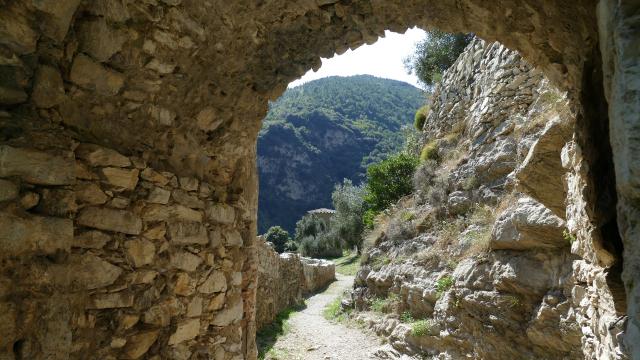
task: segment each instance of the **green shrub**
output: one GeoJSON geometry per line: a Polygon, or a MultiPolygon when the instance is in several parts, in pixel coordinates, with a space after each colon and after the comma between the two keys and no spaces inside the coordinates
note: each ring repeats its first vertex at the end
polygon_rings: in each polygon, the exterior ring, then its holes
{"type": "Polygon", "coordinates": [[[286,251],[286,244],[291,241],[288,232],[279,226],[270,227],[265,235],[265,240],[273,244],[275,250],[279,253],[286,251]]]}
{"type": "Polygon", "coordinates": [[[416,111],[414,118],[414,125],[415,129],[419,131],[423,131],[424,126],[428,115],[430,110],[430,108],[428,105],[424,105],[416,111]]]}
{"type": "Polygon", "coordinates": [[[436,285],[436,289],[438,296],[442,296],[441,295],[452,287],[454,283],[454,279],[449,275],[447,275],[437,280],[436,285]]]}
{"type": "Polygon", "coordinates": [[[404,311],[400,316],[400,320],[404,323],[413,323],[415,320],[412,315],[411,312],[407,311],[404,311]]]}
{"type": "Polygon", "coordinates": [[[372,209],[368,209],[363,215],[363,222],[366,228],[371,229],[373,229],[375,225],[375,218],[378,214],[379,213],[375,211],[372,209]]]}
{"type": "Polygon", "coordinates": [[[411,193],[413,189],[412,182],[412,178],[419,161],[416,157],[409,155],[400,153],[389,157],[381,162],[368,167],[367,172],[367,180],[365,200],[373,211],[379,212],[385,209],[402,197],[411,193]]]}
{"type": "Polygon", "coordinates": [[[433,140],[424,145],[420,154],[420,160],[423,162],[428,160],[432,160],[437,161],[439,158],[439,150],[438,146],[437,141],[433,140]]]}
{"type": "Polygon", "coordinates": [[[398,295],[394,293],[389,293],[388,298],[375,298],[371,301],[370,305],[370,309],[375,312],[380,313],[389,313],[393,311],[394,307],[398,306],[400,300],[398,295]]]}
{"type": "Polygon", "coordinates": [[[419,320],[412,323],[411,330],[411,335],[416,337],[428,335],[433,325],[432,321],[424,319],[423,320],[419,320]]]}
{"type": "Polygon", "coordinates": [[[432,86],[441,80],[443,72],[453,64],[473,37],[473,34],[453,34],[434,29],[427,32],[426,38],[417,44],[414,53],[404,60],[405,67],[408,72],[416,74],[420,81],[428,86],[432,86]]]}
{"type": "Polygon", "coordinates": [[[315,237],[309,236],[303,238],[298,245],[298,250],[301,255],[314,258],[333,258],[340,257],[342,254],[343,245],[337,237],[329,232],[324,232],[315,237]]]}

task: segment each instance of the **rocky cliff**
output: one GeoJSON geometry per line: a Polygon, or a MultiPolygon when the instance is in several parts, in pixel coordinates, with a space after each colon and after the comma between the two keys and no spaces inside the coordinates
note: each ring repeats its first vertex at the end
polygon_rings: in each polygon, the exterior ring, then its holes
{"type": "MultiPolygon", "coordinates": [[[[414,179],[416,191],[379,218],[368,240],[373,246],[365,253],[366,263],[357,276],[353,297],[356,308],[381,310],[388,315],[365,313],[356,316],[381,335],[389,338],[391,346],[381,352],[436,356],[440,359],[476,358],[487,359],[623,359],[625,351],[621,340],[625,334],[624,297],[619,296],[622,282],[614,264],[620,259],[620,253],[578,241],[575,235],[583,218],[576,190],[582,178],[577,169],[575,143],[571,140],[575,117],[563,95],[516,53],[499,44],[475,40],[446,73],[434,93],[432,107],[423,132],[425,147],[430,150],[430,158],[420,166],[414,179]]],[[[589,237],[597,244],[597,234],[589,237]]]]}

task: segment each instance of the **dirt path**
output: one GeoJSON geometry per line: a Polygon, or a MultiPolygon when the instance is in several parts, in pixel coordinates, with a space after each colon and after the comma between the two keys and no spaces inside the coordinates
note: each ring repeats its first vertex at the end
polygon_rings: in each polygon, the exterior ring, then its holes
{"type": "Polygon", "coordinates": [[[333,283],[323,292],[310,297],[307,301],[307,307],[300,312],[293,315],[289,320],[290,329],[288,333],[277,340],[266,359],[289,360],[359,360],[378,359],[371,354],[381,345],[380,340],[371,334],[367,334],[356,328],[351,328],[344,325],[331,322],[325,319],[322,314],[325,307],[352,285],[354,277],[336,274],[338,280],[333,283]]]}

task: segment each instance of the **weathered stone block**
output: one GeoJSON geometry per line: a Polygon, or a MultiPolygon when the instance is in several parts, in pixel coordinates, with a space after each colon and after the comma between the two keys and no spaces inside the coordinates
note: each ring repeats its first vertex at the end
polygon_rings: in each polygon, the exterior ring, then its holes
{"type": "Polygon", "coordinates": [[[64,83],[58,69],[44,64],[43,66],[39,67],[35,77],[32,98],[36,106],[42,108],[50,108],[59,104],[64,100],[65,94],[64,83]]]}
{"type": "Polygon", "coordinates": [[[78,34],[80,41],[80,47],[82,51],[90,55],[95,59],[101,62],[107,61],[113,55],[122,49],[123,44],[127,41],[127,35],[125,31],[113,28],[109,26],[104,18],[98,18],[86,21],[80,23],[78,34]]]}
{"type": "Polygon", "coordinates": [[[155,245],[151,242],[145,239],[137,239],[135,240],[130,240],[125,243],[126,252],[128,257],[135,267],[140,267],[152,263],[154,259],[155,255],[155,245]]]}
{"type": "Polygon", "coordinates": [[[73,240],[73,222],[68,219],[51,218],[34,216],[26,218],[19,217],[6,213],[0,215],[0,247],[4,256],[13,256],[36,252],[40,252],[48,254],[54,253],[58,250],[69,250],[73,240]]]}
{"type": "Polygon", "coordinates": [[[171,321],[171,318],[178,315],[184,311],[182,304],[175,298],[171,298],[167,299],[160,303],[155,305],[145,312],[144,317],[144,322],[148,324],[157,325],[155,326],[165,327],[169,325],[171,321]]]}
{"type": "Polygon", "coordinates": [[[123,271],[120,267],[114,265],[92,254],[87,254],[79,256],[73,256],[67,269],[72,285],[88,289],[96,289],[111,285],[119,278],[123,271]]]}
{"type": "Polygon", "coordinates": [[[142,221],[138,216],[128,211],[94,207],[88,207],[81,211],[76,220],[79,225],[95,228],[97,229],[111,231],[134,235],[139,235],[142,229],[142,221]]]}
{"type": "Polygon", "coordinates": [[[92,205],[101,205],[107,202],[109,198],[102,190],[99,186],[94,183],[90,182],[80,182],[75,187],[75,196],[78,201],[85,204],[92,205]]]}
{"type": "Polygon", "coordinates": [[[162,188],[158,187],[154,187],[150,192],[147,199],[148,202],[152,203],[165,205],[168,204],[171,194],[171,192],[162,188]]]}
{"type": "Polygon", "coordinates": [[[238,298],[235,302],[231,304],[227,304],[227,307],[217,313],[214,318],[211,324],[215,326],[227,326],[231,324],[241,320],[243,315],[243,302],[241,298],[238,298]]]}
{"type": "Polygon", "coordinates": [[[176,202],[189,208],[196,209],[204,209],[204,201],[200,200],[196,195],[192,195],[181,189],[177,189],[172,192],[172,197],[176,202]]]}
{"type": "Polygon", "coordinates": [[[168,206],[155,204],[153,204],[146,207],[143,212],[143,219],[150,222],[161,221],[167,221],[171,219],[177,221],[181,221],[202,222],[202,213],[198,211],[179,205],[168,206]]]}
{"type": "Polygon", "coordinates": [[[25,54],[35,52],[37,42],[39,35],[34,26],[32,26],[30,15],[19,6],[5,6],[0,13],[0,44],[7,46],[11,50],[19,54],[25,54]]]}
{"type": "Polygon", "coordinates": [[[11,200],[15,199],[18,195],[19,191],[18,186],[14,183],[10,181],[6,180],[0,179],[0,202],[11,200]]]}
{"type": "Polygon", "coordinates": [[[71,20],[81,0],[69,0],[65,1],[51,0],[33,0],[32,2],[34,7],[41,11],[44,15],[41,20],[42,31],[49,37],[56,41],[61,42],[65,37],[68,31],[71,20]]]}
{"type": "Polygon", "coordinates": [[[188,319],[178,324],[176,331],[170,336],[168,343],[169,345],[173,345],[181,343],[185,341],[193,339],[198,336],[200,329],[200,319],[188,319]]]}
{"type": "Polygon", "coordinates": [[[213,311],[220,310],[224,306],[225,300],[225,293],[221,293],[211,298],[207,307],[208,312],[209,311],[213,311]]]}
{"type": "Polygon", "coordinates": [[[206,228],[203,224],[196,222],[174,222],[169,224],[169,232],[172,243],[179,244],[200,244],[204,245],[209,243],[208,233],[206,228]]]}
{"type": "Polygon", "coordinates": [[[187,316],[190,317],[198,317],[202,315],[203,305],[203,299],[200,297],[194,297],[189,303],[187,309],[187,316]]]}
{"type": "Polygon", "coordinates": [[[158,330],[152,330],[139,333],[131,336],[127,338],[127,343],[123,350],[122,355],[123,353],[122,359],[137,359],[141,357],[148,352],[149,349],[157,339],[159,335],[160,331],[158,330]]]}
{"type": "Polygon", "coordinates": [[[218,223],[227,224],[232,224],[235,219],[235,212],[234,208],[228,205],[224,204],[215,204],[208,207],[206,211],[207,216],[210,220],[218,223]]]}
{"type": "Polygon", "coordinates": [[[205,294],[210,294],[218,292],[223,292],[227,290],[227,283],[226,278],[223,272],[219,271],[213,271],[207,278],[198,288],[198,292],[205,294]]]}
{"type": "Polygon", "coordinates": [[[188,191],[197,191],[199,187],[199,183],[198,179],[190,177],[180,177],[179,180],[180,186],[183,190],[188,191]]]}
{"type": "Polygon", "coordinates": [[[74,247],[92,249],[101,249],[111,240],[110,236],[100,231],[92,230],[78,234],[74,237],[72,246],[74,247]]]}
{"type": "Polygon", "coordinates": [[[191,279],[191,277],[186,273],[180,273],[177,274],[174,286],[174,291],[177,295],[184,296],[188,296],[192,295],[195,291],[195,280],[191,279]]]}
{"type": "Polygon", "coordinates": [[[139,171],[138,169],[125,169],[109,167],[102,169],[102,174],[105,180],[108,184],[113,186],[119,189],[128,190],[134,190],[136,186],[138,181],[139,171]]]}
{"type": "Polygon", "coordinates": [[[180,269],[184,271],[191,272],[195,271],[202,262],[201,258],[188,252],[182,251],[171,255],[170,262],[172,267],[180,269]]]}
{"type": "Polygon", "coordinates": [[[232,230],[224,234],[225,238],[225,245],[231,247],[238,247],[243,245],[243,240],[241,234],[236,230],[232,230]]]}
{"type": "Polygon", "coordinates": [[[92,302],[88,308],[95,309],[103,309],[120,308],[124,308],[133,306],[134,298],[133,294],[125,291],[120,292],[101,294],[94,295],[92,302]]]}
{"type": "Polygon", "coordinates": [[[170,180],[169,178],[158,172],[150,168],[147,168],[142,171],[140,175],[143,179],[151,182],[156,184],[160,186],[164,186],[168,184],[170,180]]]}
{"type": "Polygon", "coordinates": [[[74,83],[83,88],[89,90],[94,91],[101,95],[110,96],[116,95],[124,85],[125,77],[121,74],[113,70],[107,68],[89,58],[88,56],[80,54],[76,56],[72,65],[70,79],[74,83]]]}
{"type": "Polygon", "coordinates": [[[17,176],[30,183],[42,185],[68,185],[75,183],[75,162],[70,158],[66,158],[31,149],[17,148],[5,145],[0,145],[0,177],[4,177],[17,176]]]}
{"type": "Polygon", "coordinates": [[[131,166],[131,162],[129,158],[121,154],[114,150],[103,147],[95,144],[84,143],[79,145],[75,151],[76,157],[84,160],[91,166],[97,166],[106,167],[110,166],[115,167],[126,167],[131,166]]]}
{"type": "Polygon", "coordinates": [[[20,199],[20,205],[24,210],[28,210],[32,208],[38,204],[40,200],[40,195],[34,192],[26,192],[20,199]]]}

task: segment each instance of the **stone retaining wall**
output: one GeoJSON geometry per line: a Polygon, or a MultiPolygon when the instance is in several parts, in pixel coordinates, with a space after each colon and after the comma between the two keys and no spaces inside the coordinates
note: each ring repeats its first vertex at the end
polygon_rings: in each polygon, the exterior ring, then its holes
{"type": "Polygon", "coordinates": [[[278,313],[292,306],[301,304],[304,300],[304,296],[316,292],[335,280],[335,265],[330,261],[306,258],[292,253],[279,254],[266,242],[259,237],[257,242],[258,264],[258,285],[256,307],[256,325],[258,329],[273,321],[278,313]]]}

